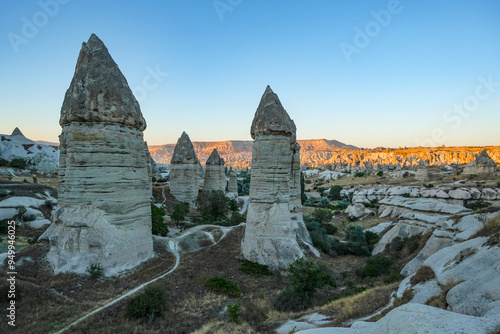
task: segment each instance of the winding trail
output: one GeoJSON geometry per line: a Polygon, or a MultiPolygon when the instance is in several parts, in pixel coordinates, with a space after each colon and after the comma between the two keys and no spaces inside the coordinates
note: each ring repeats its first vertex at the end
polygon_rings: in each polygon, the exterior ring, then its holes
{"type": "Polygon", "coordinates": [[[67,331],[72,327],[77,324],[91,316],[116,303],[133,294],[150,284],[172,273],[178,266],[180,262],[180,255],[178,251],[178,241],[174,239],[175,240],[169,240],[168,245],[171,251],[176,258],[176,262],[172,269],[165,273],[147,282],[140,285],[108,303],[96,309],[82,317],[76,320],[56,333],[57,334],[63,333],[67,331]]]}

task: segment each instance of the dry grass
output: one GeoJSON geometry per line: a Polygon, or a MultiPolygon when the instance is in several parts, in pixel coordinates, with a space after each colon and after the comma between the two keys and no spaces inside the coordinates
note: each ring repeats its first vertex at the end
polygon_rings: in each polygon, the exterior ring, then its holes
{"type": "Polygon", "coordinates": [[[320,309],[320,313],[332,316],[333,320],[328,326],[341,326],[351,320],[367,316],[374,313],[378,310],[384,307],[389,303],[391,292],[397,289],[398,283],[394,283],[386,286],[379,286],[365,291],[359,294],[334,301],[325,306],[320,309]]]}
{"type": "Polygon", "coordinates": [[[454,283],[443,286],[440,295],[432,297],[425,303],[427,305],[439,308],[446,310],[448,306],[448,303],[446,297],[447,293],[454,287],[462,282],[462,281],[454,283]]]}
{"type": "Polygon", "coordinates": [[[426,265],[422,265],[417,271],[410,281],[412,285],[416,285],[416,284],[425,282],[435,277],[435,273],[433,271],[430,267],[426,265]]]}

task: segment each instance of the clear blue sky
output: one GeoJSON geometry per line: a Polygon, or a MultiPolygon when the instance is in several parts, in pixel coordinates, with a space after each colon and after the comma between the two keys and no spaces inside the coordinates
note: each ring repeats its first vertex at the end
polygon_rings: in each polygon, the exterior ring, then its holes
{"type": "Polygon", "coordinates": [[[57,0],[25,1],[4,0],[0,4],[0,132],[8,134],[18,125],[27,137],[39,140],[57,141],[61,130],[58,121],[64,94],[70,83],[81,45],[93,32],[101,38],[136,94],[148,126],[144,135],[149,144],[174,143],[184,130],[197,142],[249,138],[251,121],[265,87],[270,84],[297,125],[299,139],[334,139],[361,147],[391,146],[480,145],[500,145],[500,0],[456,0],[346,1],[292,0],[288,1],[238,0],[107,1],[57,0]],[[157,70],[161,72],[156,83],[148,72],[157,70]]]}

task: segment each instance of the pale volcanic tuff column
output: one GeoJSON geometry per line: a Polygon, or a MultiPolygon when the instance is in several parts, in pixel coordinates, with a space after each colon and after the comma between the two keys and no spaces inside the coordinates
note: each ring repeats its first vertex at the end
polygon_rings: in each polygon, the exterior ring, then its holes
{"type": "Polygon", "coordinates": [[[296,240],[296,233],[291,219],[290,206],[290,178],[292,159],[292,150],[295,146],[295,125],[281,104],[278,97],[268,85],[265,91],[256,112],[251,129],[251,135],[254,140],[252,156],[252,163],[249,202],[245,235],[242,241],[242,253],[246,259],[276,268],[282,268],[295,261],[297,257],[302,257],[303,253],[296,240]]]}
{"type": "Polygon", "coordinates": [[[228,187],[228,194],[230,194],[234,197],[237,197],[238,195],[238,184],[236,172],[232,171],[229,176],[228,187]]]}
{"type": "Polygon", "coordinates": [[[301,192],[301,182],[300,159],[300,146],[297,142],[295,145],[292,144],[293,149],[292,154],[291,171],[289,184],[290,190],[290,201],[289,205],[291,214],[292,226],[295,231],[297,235],[301,240],[312,244],[311,238],[305,224],[303,217],[302,209],[301,192]]]}
{"type": "Polygon", "coordinates": [[[170,192],[176,199],[182,202],[188,202],[193,207],[198,194],[199,186],[199,168],[200,164],[189,136],[184,132],[183,132],[176,145],[172,156],[170,170],[170,192]]]}
{"type": "Polygon", "coordinates": [[[226,186],[226,178],[224,166],[224,160],[219,155],[217,149],[213,149],[213,150],[206,162],[205,174],[204,179],[204,185],[203,190],[211,191],[212,190],[220,190],[225,192],[226,186]]]}
{"type": "Polygon", "coordinates": [[[94,34],[82,45],[74,75],[61,108],[60,162],[58,190],[58,206],[52,223],[43,236],[50,241],[49,261],[54,265],[55,272],[71,272],[84,273],[91,263],[100,263],[106,277],[134,267],[153,256],[153,246],[150,203],[151,180],[148,174],[143,134],[146,124],[138,104],[124,77],[101,40],[94,34]]]}

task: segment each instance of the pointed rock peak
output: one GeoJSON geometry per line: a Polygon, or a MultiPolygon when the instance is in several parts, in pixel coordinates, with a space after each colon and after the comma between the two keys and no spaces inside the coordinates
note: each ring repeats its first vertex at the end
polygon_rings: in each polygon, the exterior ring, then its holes
{"type": "Polygon", "coordinates": [[[268,85],[262,97],[254,117],[251,128],[251,135],[254,140],[256,135],[277,135],[294,136],[296,132],[296,128],[294,123],[291,119],[282,105],[278,97],[268,85]]]}
{"type": "Polygon", "coordinates": [[[60,125],[64,126],[74,122],[85,122],[106,123],[122,125],[143,131],[146,127],[146,123],[141,112],[140,107],[118,66],[112,58],[104,44],[96,35],[92,34],[87,43],[83,43],[77,62],[74,75],[69,88],[66,92],[61,110],[60,125]]]}
{"type": "Polygon", "coordinates": [[[206,162],[206,165],[224,165],[224,159],[222,159],[218,153],[217,149],[213,149],[213,150],[206,162]]]}
{"type": "Polygon", "coordinates": [[[171,159],[171,164],[199,164],[199,161],[195,152],[194,147],[189,137],[186,132],[183,132],[181,136],[178,140],[176,145],[174,149],[174,152],[171,159]]]}
{"type": "Polygon", "coordinates": [[[487,165],[496,166],[496,164],[493,159],[489,156],[486,149],[483,149],[480,153],[476,158],[476,164],[487,165]]]}
{"type": "Polygon", "coordinates": [[[21,131],[17,126],[13,131],[11,135],[12,136],[22,136],[24,137],[23,133],[21,131]]]}

